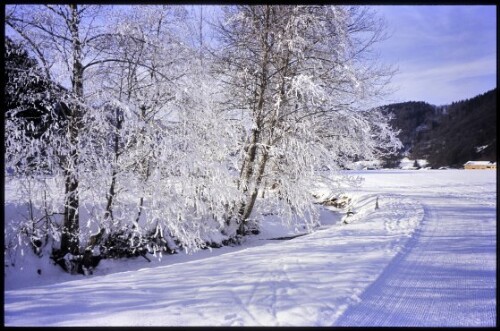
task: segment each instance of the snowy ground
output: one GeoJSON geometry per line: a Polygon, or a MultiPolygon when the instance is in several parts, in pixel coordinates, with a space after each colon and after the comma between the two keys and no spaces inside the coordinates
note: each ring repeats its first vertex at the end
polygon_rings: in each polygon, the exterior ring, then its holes
{"type": "Polygon", "coordinates": [[[187,255],[166,256],[161,262],[149,263],[141,258],[124,263],[109,261],[100,265],[96,275],[88,277],[46,273],[34,277],[32,272],[17,277],[10,271],[5,272],[5,324],[9,326],[30,325],[104,326],[193,325],[219,326],[223,325],[266,326],[290,325],[327,326],[335,325],[448,326],[495,326],[496,319],[496,172],[453,170],[394,171],[381,170],[360,172],[366,179],[364,186],[352,193],[355,214],[344,225],[336,215],[325,210],[322,215],[324,226],[315,233],[284,241],[264,239],[284,233],[279,226],[267,227],[261,235],[253,238],[243,247],[229,247],[187,255]],[[379,209],[374,209],[378,198],[379,209]]]}

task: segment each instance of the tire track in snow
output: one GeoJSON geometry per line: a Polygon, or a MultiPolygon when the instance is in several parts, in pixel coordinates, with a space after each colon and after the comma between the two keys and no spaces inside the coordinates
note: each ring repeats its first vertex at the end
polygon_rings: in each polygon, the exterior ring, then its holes
{"type": "Polygon", "coordinates": [[[397,255],[380,276],[360,297],[361,302],[348,308],[334,324],[340,326],[494,326],[496,319],[496,276],[495,253],[496,247],[495,212],[496,208],[474,205],[464,206],[462,199],[449,195],[446,200],[429,198],[426,199],[424,220],[407,244],[404,250],[397,255]]]}

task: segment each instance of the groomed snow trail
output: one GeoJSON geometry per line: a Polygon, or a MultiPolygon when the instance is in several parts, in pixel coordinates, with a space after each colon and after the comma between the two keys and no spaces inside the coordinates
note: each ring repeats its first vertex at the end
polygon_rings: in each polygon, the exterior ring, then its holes
{"type": "MultiPolygon", "coordinates": [[[[427,195],[423,191],[412,193],[418,195],[424,206],[425,216],[421,226],[400,254],[390,263],[381,275],[360,297],[360,302],[348,308],[334,325],[339,326],[443,326],[447,327],[480,326],[495,326],[496,322],[496,226],[496,195],[492,186],[471,185],[458,194],[453,192],[453,186],[443,185],[440,191],[427,195]]],[[[407,195],[413,194],[408,190],[407,195]]],[[[463,173],[464,175],[478,175],[463,173]]]]}
{"type": "Polygon", "coordinates": [[[233,325],[273,326],[286,325],[331,325],[348,306],[358,301],[358,297],[377,277],[410,237],[411,233],[423,218],[423,209],[416,201],[399,196],[380,196],[380,210],[375,210],[375,194],[359,196],[357,202],[359,219],[353,218],[349,224],[336,224],[311,234],[286,241],[272,241],[265,245],[191,262],[95,277],[56,284],[5,291],[5,323],[9,326],[32,325],[103,326],[165,326],[206,325],[210,326],[233,325]]]}

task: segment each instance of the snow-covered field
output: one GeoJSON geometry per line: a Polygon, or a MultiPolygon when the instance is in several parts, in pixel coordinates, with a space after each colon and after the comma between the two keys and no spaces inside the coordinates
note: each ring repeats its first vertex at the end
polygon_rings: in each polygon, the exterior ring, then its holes
{"type": "MultiPolygon", "coordinates": [[[[361,188],[351,192],[353,214],[342,222],[340,216],[325,209],[321,215],[323,225],[317,232],[289,240],[265,240],[290,234],[290,230],[272,223],[267,225],[260,235],[250,238],[244,246],[207,250],[192,255],[178,254],[149,263],[143,258],[126,261],[102,261],[93,276],[70,276],[53,269],[39,275],[29,268],[24,272],[7,267],[5,273],[5,326],[44,326],[48,325],[85,326],[160,326],[209,325],[278,326],[283,325],[338,326],[494,326],[496,322],[496,171],[436,170],[406,171],[402,170],[353,171],[367,179],[361,188]]],[[[15,198],[6,190],[6,203],[15,198]]]]}

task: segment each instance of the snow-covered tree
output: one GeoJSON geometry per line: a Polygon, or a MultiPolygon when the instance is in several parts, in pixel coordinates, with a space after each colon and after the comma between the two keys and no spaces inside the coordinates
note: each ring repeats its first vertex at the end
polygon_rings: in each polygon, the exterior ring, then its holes
{"type": "Polygon", "coordinates": [[[66,139],[61,142],[68,151],[63,156],[63,171],[65,179],[65,190],[64,219],[61,240],[60,256],[70,253],[78,256],[80,247],[79,240],[79,179],[77,171],[79,163],[79,146],[80,132],[85,106],[84,84],[84,75],[86,67],[93,61],[98,54],[92,47],[102,36],[99,28],[94,21],[98,14],[100,6],[80,6],[74,5],[16,6],[10,6],[6,8],[6,23],[19,37],[24,39],[43,66],[46,76],[63,85],[69,85],[74,102],[66,108],[65,116],[68,122],[66,126],[66,139]]]}
{"type": "Polygon", "coordinates": [[[373,44],[383,37],[383,25],[372,13],[359,7],[317,6],[268,6],[233,6],[224,8],[224,17],[218,26],[220,48],[218,53],[219,73],[225,76],[223,80],[231,97],[227,99],[227,110],[235,116],[239,116],[246,130],[245,138],[241,143],[242,161],[239,167],[240,177],[238,186],[245,197],[235,205],[230,222],[240,223],[239,233],[244,233],[244,223],[250,218],[260,190],[264,189],[266,183],[275,187],[280,197],[290,205],[290,214],[302,216],[313,213],[308,195],[304,193],[318,177],[318,171],[323,165],[335,170],[348,158],[354,155],[371,158],[379,145],[397,145],[397,141],[383,117],[358,111],[363,102],[377,96],[392,73],[389,69],[379,67],[367,57],[373,44]],[[375,135],[374,127],[379,129],[375,135]]]}
{"type": "MultiPolygon", "coordinates": [[[[143,237],[152,232],[167,238],[169,228],[163,229],[167,219],[177,220],[179,212],[175,211],[175,217],[171,217],[164,211],[172,202],[169,195],[163,193],[171,186],[170,179],[175,173],[179,157],[176,153],[182,145],[179,128],[180,107],[184,104],[184,80],[193,52],[182,43],[178,26],[185,14],[181,8],[165,6],[137,6],[118,15],[113,34],[108,40],[109,50],[113,57],[95,64],[96,71],[102,82],[98,95],[103,111],[89,119],[98,129],[99,140],[92,138],[91,143],[99,152],[89,154],[101,159],[92,163],[99,165],[98,171],[108,184],[103,221],[99,221],[99,227],[109,233],[120,231],[141,241],[143,237]],[[151,213],[157,213],[162,216],[156,217],[151,213]],[[165,187],[159,184],[165,182],[165,187]]],[[[181,241],[186,236],[178,236],[181,241]]],[[[151,247],[154,251],[160,247],[151,247]]]]}

